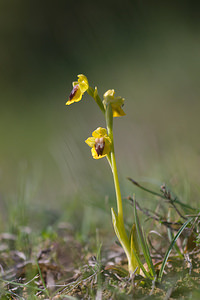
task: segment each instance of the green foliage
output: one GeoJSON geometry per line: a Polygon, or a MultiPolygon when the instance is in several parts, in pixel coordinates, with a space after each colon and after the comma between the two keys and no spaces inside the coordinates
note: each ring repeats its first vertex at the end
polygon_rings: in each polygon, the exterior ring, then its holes
{"type": "MultiPolygon", "coordinates": [[[[147,244],[146,238],[144,234],[140,225],[139,219],[137,214],[136,205],[136,201],[134,201],[134,209],[135,221],[138,235],[139,239],[139,245],[141,246],[145,260],[149,269],[149,273],[147,273],[143,266],[142,269],[145,275],[150,278],[153,279],[155,279],[156,276],[155,271],[151,257],[148,245],[147,244]]],[[[140,260],[139,261],[140,267],[142,264],[142,263],[139,257],[139,256],[136,257],[140,260]]]]}
{"type": "Polygon", "coordinates": [[[165,254],[161,267],[158,278],[158,281],[161,281],[162,279],[163,274],[164,270],[165,267],[171,251],[175,244],[178,238],[186,227],[192,220],[192,218],[191,218],[187,220],[181,227],[178,231],[176,235],[173,239],[170,245],[165,254]]]}

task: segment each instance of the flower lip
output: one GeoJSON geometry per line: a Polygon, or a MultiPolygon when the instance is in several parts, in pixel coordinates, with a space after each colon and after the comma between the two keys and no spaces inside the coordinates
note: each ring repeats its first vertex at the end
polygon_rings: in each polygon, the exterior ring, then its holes
{"type": "Polygon", "coordinates": [[[69,96],[69,100],[72,100],[74,97],[76,93],[79,88],[79,85],[78,84],[74,86],[69,96]]]}
{"type": "Polygon", "coordinates": [[[95,150],[98,156],[101,155],[101,156],[103,155],[103,151],[105,146],[105,142],[103,137],[99,138],[96,138],[95,141],[95,150]]]}

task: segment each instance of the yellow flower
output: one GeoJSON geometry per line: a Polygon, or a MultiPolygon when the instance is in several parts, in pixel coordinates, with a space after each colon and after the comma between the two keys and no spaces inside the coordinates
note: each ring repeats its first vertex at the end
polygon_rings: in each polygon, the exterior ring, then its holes
{"type": "Polygon", "coordinates": [[[107,134],[107,130],[105,128],[99,127],[92,133],[92,137],[89,137],[85,142],[92,148],[91,151],[92,155],[94,159],[98,159],[103,157],[110,153],[111,147],[111,140],[107,134]]]}
{"type": "Polygon", "coordinates": [[[125,99],[121,97],[114,97],[115,92],[113,88],[112,90],[108,90],[104,95],[104,98],[103,103],[105,108],[108,103],[110,103],[111,104],[113,112],[113,117],[118,117],[126,115],[122,108],[121,107],[123,106],[125,99]]]}
{"type": "Polygon", "coordinates": [[[82,98],[82,95],[88,90],[89,86],[88,82],[87,77],[82,74],[81,74],[79,75],[78,76],[78,81],[72,83],[73,87],[73,88],[69,96],[69,98],[67,102],[66,101],[66,105],[69,105],[75,102],[79,102],[82,98]]]}

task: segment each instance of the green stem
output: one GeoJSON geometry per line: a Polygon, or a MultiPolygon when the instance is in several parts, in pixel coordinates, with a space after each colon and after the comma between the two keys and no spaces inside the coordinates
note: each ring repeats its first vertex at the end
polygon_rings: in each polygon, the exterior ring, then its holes
{"type": "Polygon", "coordinates": [[[113,227],[114,225],[115,232],[126,254],[128,261],[128,266],[130,274],[131,274],[135,271],[138,266],[137,260],[133,252],[134,249],[136,249],[134,240],[135,238],[133,233],[131,233],[131,244],[130,241],[127,235],[124,224],[122,200],[121,195],[119,182],[116,162],[115,155],[114,147],[113,128],[113,113],[112,108],[110,103],[106,105],[105,114],[105,116],[107,127],[108,134],[111,140],[111,150],[107,157],[109,164],[110,164],[113,175],[117,204],[117,215],[114,211],[113,208],[111,209],[112,215],[113,227]]]}
{"type": "MultiPolygon", "coordinates": [[[[128,266],[130,274],[130,275],[135,271],[138,266],[137,260],[135,256],[134,257],[133,249],[135,249],[134,240],[132,234],[131,237],[132,247],[131,245],[126,232],[124,224],[122,200],[121,195],[119,182],[116,163],[113,139],[112,132],[110,132],[109,137],[110,135],[112,141],[111,158],[111,163],[114,182],[116,195],[117,203],[117,210],[118,214],[115,218],[117,219],[117,224],[113,224],[115,229],[116,234],[126,254],[128,261],[128,266]]],[[[112,209],[112,214],[114,213],[112,209]]]]}
{"type": "MultiPolygon", "coordinates": [[[[112,138],[112,144],[111,157],[111,161],[113,176],[115,188],[117,202],[117,206],[118,216],[117,215],[118,221],[118,229],[116,233],[121,244],[126,254],[128,261],[128,266],[130,274],[131,274],[135,271],[138,266],[137,261],[132,252],[131,246],[129,243],[128,237],[125,229],[123,215],[123,209],[121,195],[119,182],[117,169],[115,156],[113,140],[112,138]]],[[[135,248],[133,238],[131,238],[132,243],[132,247],[135,248]]]]}
{"type": "Polygon", "coordinates": [[[122,203],[120,187],[119,182],[117,169],[115,155],[114,148],[114,144],[113,146],[113,150],[111,152],[111,160],[113,176],[115,188],[117,202],[117,206],[118,216],[121,223],[121,225],[125,226],[124,225],[123,214],[123,210],[122,203]]]}
{"type": "Polygon", "coordinates": [[[92,87],[89,87],[87,91],[87,92],[95,101],[103,113],[104,115],[105,113],[105,109],[103,104],[98,94],[98,91],[96,86],[94,90],[92,87]]]}
{"type": "Polygon", "coordinates": [[[108,134],[110,138],[112,143],[111,148],[110,157],[109,155],[110,161],[110,163],[113,175],[114,182],[116,195],[117,203],[117,205],[118,217],[122,226],[124,226],[123,215],[123,211],[121,195],[119,182],[117,168],[114,149],[113,129],[113,114],[111,104],[108,104],[106,108],[106,118],[107,128],[108,134]]]}

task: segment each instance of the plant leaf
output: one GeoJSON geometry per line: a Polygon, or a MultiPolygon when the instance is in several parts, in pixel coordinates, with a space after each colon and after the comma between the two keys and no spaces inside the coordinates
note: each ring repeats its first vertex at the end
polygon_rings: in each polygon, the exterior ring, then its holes
{"type": "Polygon", "coordinates": [[[155,278],[156,275],[152,260],[150,254],[149,248],[142,230],[140,224],[139,219],[137,213],[136,205],[136,201],[134,199],[134,210],[136,226],[137,231],[139,240],[142,250],[144,257],[149,269],[149,271],[152,277],[155,278]]]}
{"type": "Polygon", "coordinates": [[[191,221],[194,218],[191,218],[187,220],[181,227],[174,238],[173,239],[166,253],[165,252],[165,256],[162,263],[158,278],[158,281],[161,281],[162,279],[163,274],[164,270],[166,264],[171,251],[178,238],[186,227],[191,221]]]}
{"type": "MultiPolygon", "coordinates": [[[[137,233],[136,226],[137,225],[133,224],[130,235],[130,240],[131,256],[131,260],[133,265],[138,266],[136,265],[140,263],[138,261],[139,257],[139,249],[137,233]],[[137,258],[135,254],[135,253],[137,253],[137,258]]],[[[140,271],[138,267],[138,270],[135,272],[139,274],[140,271]]]]}

